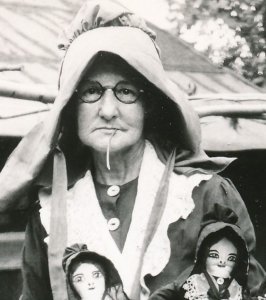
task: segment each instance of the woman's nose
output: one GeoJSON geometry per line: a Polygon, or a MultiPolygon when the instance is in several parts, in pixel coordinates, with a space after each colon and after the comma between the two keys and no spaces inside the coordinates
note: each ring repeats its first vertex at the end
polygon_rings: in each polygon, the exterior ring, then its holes
{"type": "Polygon", "coordinates": [[[99,116],[109,121],[110,120],[117,117],[118,115],[118,102],[112,90],[110,89],[109,89],[105,91],[100,101],[99,116]]]}

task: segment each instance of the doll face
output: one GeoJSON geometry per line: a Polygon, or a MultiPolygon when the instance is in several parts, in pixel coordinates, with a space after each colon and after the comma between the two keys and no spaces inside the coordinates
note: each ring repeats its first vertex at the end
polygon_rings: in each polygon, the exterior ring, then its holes
{"type": "Polygon", "coordinates": [[[206,264],[206,269],[208,273],[214,276],[225,278],[229,278],[233,270],[236,263],[237,255],[237,250],[233,243],[226,238],[224,238],[219,241],[210,247],[209,251],[207,255],[206,264]]]}
{"type": "Polygon", "coordinates": [[[103,300],[103,295],[105,291],[105,277],[103,269],[97,264],[89,262],[84,262],[77,266],[75,270],[72,275],[72,282],[75,289],[78,294],[82,300],[103,300]]]}

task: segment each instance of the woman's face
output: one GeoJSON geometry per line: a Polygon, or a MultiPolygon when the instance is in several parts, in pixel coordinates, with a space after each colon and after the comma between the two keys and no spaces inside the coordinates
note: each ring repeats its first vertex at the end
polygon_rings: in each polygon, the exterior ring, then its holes
{"type": "Polygon", "coordinates": [[[208,254],[207,253],[206,268],[207,272],[212,275],[215,276],[223,278],[229,278],[233,270],[236,263],[237,255],[237,250],[233,243],[226,238],[224,238],[219,241],[210,247],[208,254]]]}
{"type": "Polygon", "coordinates": [[[82,300],[102,300],[106,288],[105,285],[105,281],[104,272],[101,267],[97,264],[92,263],[88,262],[84,262],[77,266],[75,270],[72,275],[72,283],[76,291],[82,300]]]}
{"type": "Polygon", "coordinates": [[[121,64],[105,63],[98,62],[90,68],[78,87],[78,98],[88,91],[94,93],[93,89],[89,89],[99,83],[105,90],[102,96],[98,101],[91,103],[84,103],[78,99],[78,107],[77,111],[78,121],[78,135],[83,144],[99,152],[106,152],[108,144],[111,137],[110,152],[122,151],[135,146],[140,145],[143,140],[144,114],[144,108],[141,96],[134,103],[128,104],[120,102],[116,97],[112,89],[122,82],[127,86],[131,87],[139,91],[140,87],[130,79],[133,78],[124,70],[129,67],[121,61],[121,64]]]}

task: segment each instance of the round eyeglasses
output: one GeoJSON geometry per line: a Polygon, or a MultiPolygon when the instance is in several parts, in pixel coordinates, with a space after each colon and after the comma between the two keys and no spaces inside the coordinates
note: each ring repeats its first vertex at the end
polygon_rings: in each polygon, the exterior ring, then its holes
{"type": "Polygon", "coordinates": [[[92,103],[96,102],[101,99],[105,92],[105,91],[109,89],[112,90],[116,98],[121,102],[127,104],[131,104],[137,101],[137,100],[144,91],[145,90],[139,89],[131,83],[125,81],[121,81],[117,83],[114,87],[107,86],[103,87],[99,82],[95,81],[85,81],[83,87],[82,86],[80,90],[78,90],[78,96],[81,102],[88,103],[92,103]]]}

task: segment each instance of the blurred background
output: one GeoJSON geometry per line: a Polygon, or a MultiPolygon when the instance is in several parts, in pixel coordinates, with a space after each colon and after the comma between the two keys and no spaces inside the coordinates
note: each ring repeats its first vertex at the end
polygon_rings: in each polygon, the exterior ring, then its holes
{"type": "MultiPolygon", "coordinates": [[[[159,27],[186,41],[196,49],[207,57],[218,67],[223,66],[228,67],[263,89],[266,85],[266,77],[265,73],[266,65],[265,49],[266,45],[266,2],[262,0],[158,0],[119,0],[125,5],[159,27]]],[[[1,0],[1,60],[5,62],[20,63],[31,62],[31,71],[34,67],[34,56],[39,57],[39,62],[44,61],[43,69],[47,59],[53,71],[56,67],[56,62],[59,55],[56,48],[58,34],[76,12],[84,0],[46,0],[41,2],[36,0],[1,0]],[[17,57],[14,61],[14,53],[17,57]]],[[[51,72],[46,74],[48,78],[40,78],[37,74],[31,78],[35,82],[54,83],[56,75],[51,72]]]]}
{"type": "MultiPolygon", "coordinates": [[[[235,184],[246,204],[252,219],[257,237],[256,256],[266,269],[266,217],[266,96],[266,2],[262,0],[133,0],[119,0],[125,5],[145,18],[157,35],[157,41],[161,49],[161,56],[165,69],[170,77],[186,94],[200,117],[204,148],[211,156],[224,155],[238,158],[221,174],[229,177],[235,184]]],[[[60,62],[64,54],[57,46],[62,29],[67,25],[85,0],[0,0],[0,170],[4,165],[7,158],[24,135],[38,122],[42,120],[50,109],[57,92],[57,81],[60,62]]],[[[0,215],[0,299],[17,300],[21,292],[20,260],[27,215],[27,211],[15,211],[0,215]]]]}

